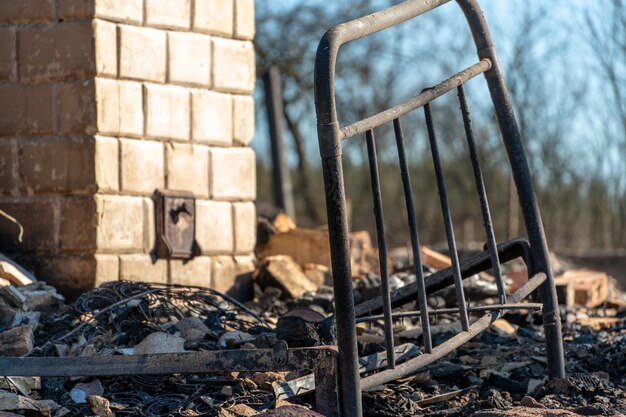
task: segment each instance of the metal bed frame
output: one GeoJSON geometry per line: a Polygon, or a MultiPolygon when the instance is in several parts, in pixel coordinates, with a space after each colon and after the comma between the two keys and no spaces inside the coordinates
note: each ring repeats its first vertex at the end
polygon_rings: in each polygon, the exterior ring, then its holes
{"type": "Polygon", "coordinates": [[[558,303],[546,240],[529,168],[512,106],[487,24],[476,0],[457,0],[471,30],[479,59],[477,63],[398,105],[341,128],[336,112],[335,66],[341,46],[391,27],[435,9],[451,0],[409,0],[384,10],[339,25],[326,32],[319,45],[315,65],[315,98],[319,144],[322,160],[331,252],[338,346],[339,411],[342,416],[362,416],[361,391],[407,375],[444,356],[484,330],[506,310],[521,308],[524,299],[538,288],[542,304],[523,304],[524,308],[542,309],[548,362],[549,378],[564,378],[563,348],[558,303]],[[487,241],[485,252],[460,262],[457,250],[430,102],[453,89],[457,90],[487,241]],[[528,240],[515,240],[498,245],[496,241],[464,87],[464,83],[480,74],[484,74],[494,107],[500,132],[508,155],[525,223],[528,240]],[[364,133],[367,145],[381,270],[382,296],[355,307],[351,278],[349,236],[342,162],[342,141],[364,133]],[[417,225],[401,120],[403,115],[423,107],[452,266],[427,277],[423,274],[417,225]],[[390,293],[387,272],[387,252],[374,130],[387,123],[393,123],[404,190],[416,277],[416,283],[390,293]],[[388,369],[360,380],[355,322],[384,320],[388,369]],[[427,294],[453,284],[459,309],[447,309],[459,313],[462,331],[438,346],[433,346],[428,316],[442,313],[441,309],[428,311],[427,294]],[[419,315],[423,332],[423,354],[396,367],[394,360],[393,318],[419,315]],[[494,271],[500,302],[494,306],[467,307],[462,286],[462,279],[490,268],[494,271]],[[529,270],[529,281],[512,295],[506,296],[500,268],[501,263],[522,256],[529,270]],[[394,313],[391,309],[416,300],[420,309],[415,312],[394,313]],[[481,318],[470,324],[469,312],[484,312],[481,318]]]}

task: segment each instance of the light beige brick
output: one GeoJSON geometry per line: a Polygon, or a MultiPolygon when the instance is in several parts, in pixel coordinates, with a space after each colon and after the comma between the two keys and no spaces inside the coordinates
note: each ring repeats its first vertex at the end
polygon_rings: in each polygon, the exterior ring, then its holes
{"type": "Polygon", "coordinates": [[[229,256],[218,256],[212,258],[212,287],[218,291],[225,293],[234,288],[237,283],[238,278],[254,270],[254,265],[253,258],[249,256],[237,256],[233,257],[229,256]]]}
{"type": "Polygon", "coordinates": [[[0,81],[14,81],[17,79],[16,52],[15,28],[0,28],[0,81]]]}
{"type": "Polygon", "coordinates": [[[196,240],[203,254],[226,253],[232,253],[234,246],[232,211],[231,204],[227,202],[221,202],[196,200],[196,240]]]}
{"type": "Polygon", "coordinates": [[[61,133],[68,134],[83,134],[92,135],[97,131],[96,118],[95,85],[93,81],[78,81],[61,84],[59,88],[59,126],[61,133]]]}
{"type": "Polygon", "coordinates": [[[189,29],[191,18],[191,0],[145,0],[145,24],[151,26],[175,29],[189,29]]]}
{"type": "Polygon", "coordinates": [[[150,137],[159,138],[189,140],[189,122],[190,116],[189,101],[189,94],[188,90],[179,87],[152,85],[145,85],[145,91],[146,107],[147,111],[146,118],[146,135],[150,137]]]}
{"type": "Polygon", "coordinates": [[[18,241],[19,230],[14,223],[0,217],[0,248],[13,248],[22,252],[55,251],[58,246],[58,236],[59,210],[58,198],[38,198],[29,197],[25,198],[0,198],[0,209],[14,217],[24,228],[22,243],[18,241]]]}
{"type": "Polygon", "coordinates": [[[118,139],[96,136],[94,140],[95,142],[95,174],[97,187],[98,191],[119,191],[119,144],[118,139]]]}
{"type": "Polygon", "coordinates": [[[63,139],[43,140],[39,139],[31,142],[20,142],[20,175],[28,194],[68,193],[77,194],[85,194],[93,192],[95,188],[94,145],[90,139],[79,139],[61,138],[63,139]]]}
{"type": "Polygon", "coordinates": [[[107,282],[119,281],[119,270],[120,266],[119,257],[116,255],[96,254],[95,257],[96,266],[94,287],[97,287],[107,282]]]}
{"type": "Polygon", "coordinates": [[[193,20],[193,30],[215,34],[230,36],[233,34],[234,6],[233,0],[195,0],[193,20]]]}
{"type": "Polygon", "coordinates": [[[255,134],[255,114],[254,101],[251,96],[233,96],[233,139],[236,144],[246,146],[251,142],[255,134]]]}
{"type": "Polygon", "coordinates": [[[121,135],[139,137],[143,136],[144,121],[143,108],[143,92],[141,83],[122,81],[118,81],[119,93],[119,103],[120,109],[119,114],[120,118],[119,125],[119,131],[121,135]]]}
{"type": "Polygon", "coordinates": [[[118,135],[120,128],[120,112],[119,89],[118,82],[114,80],[96,78],[95,82],[95,86],[97,117],[97,132],[103,134],[107,134],[118,135]]]}
{"type": "Polygon", "coordinates": [[[175,190],[180,190],[191,191],[198,197],[202,197],[207,198],[209,193],[209,151],[208,147],[198,145],[180,144],[171,143],[166,145],[167,175],[167,188],[175,190]]]}
{"type": "Polygon", "coordinates": [[[254,38],[255,32],[255,5],[254,0],[235,0],[235,32],[234,34],[236,38],[250,40],[254,38]]]}
{"type": "Polygon", "coordinates": [[[120,139],[121,153],[121,191],[137,193],[152,194],[156,188],[164,188],[164,156],[163,144],[159,142],[140,140],[120,139]]]}
{"type": "Polygon", "coordinates": [[[94,30],[96,71],[96,74],[101,75],[117,76],[117,69],[118,65],[117,60],[117,29],[116,24],[97,19],[93,23],[94,30]]]}
{"type": "Polygon", "coordinates": [[[96,194],[95,198],[97,210],[97,245],[100,251],[143,251],[143,206],[141,197],[106,195],[96,194]]]}
{"type": "Polygon", "coordinates": [[[154,200],[152,198],[144,197],[143,201],[144,219],[144,253],[151,253],[155,247],[156,237],[156,233],[154,200]]]}
{"type": "Polygon", "coordinates": [[[54,118],[53,114],[54,104],[54,94],[53,85],[49,84],[41,85],[0,85],[0,129],[0,136],[12,135],[10,136],[29,134],[36,135],[40,135],[52,133],[54,129],[54,118]]]}
{"type": "Polygon", "coordinates": [[[256,242],[256,211],[254,203],[250,202],[246,202],[242,203],[233,203],[234,232],[235,240],[235,253],[249,254],[254,250],[256,242]]]}
{"type": "Polygon", "coordinates": [[[211,198],[218,200],[253,200],[256,196],[256,164],[254,151],[249,148],[235,148],[231,149],[213,148],[210,151],[210,182],[211,198]]]}
{"type": "Polygon", "coordinates": [[[94,15],[94,0],[58,0],[58,10],[57,15],[59,20],[86,20],[92,18],[94,15]]]}
{"type": "Polygon", "coordinates": [[[155,29],[130,27],[121,24],[118,28],[119,32],[120,52],[119,75],[124,78],[136,79],[159,82],[165,82],[166,78],[166,32],[155,29]]]}
{"type": "Polygon", "coordinates": [[[21,82],[38,82],[65,79],[73,79],[89,77],[95,73],[94,51],[92,39],[93,35],[93,29],[91,23],[86,22],[81,24],[74,23],[60,24],[48,27],[30,27],[18,30],[18,69],[21,82]]]}
{"type": "Polygon", "coordinates": [[[213,85],[216,90],[223,91],[248,94],[253,91],[255,82],[255,56],[253,44],[247,41],[213,38],[213,85]]]}
{"type": "Polygon", "coordinates": [[[173,284],[197,286],[206,287],[211,287],[211,258],[202,256],[187,260],[170,260],[170,282],[173,284]]]}
{"type": "Polygon", "coordinates": [[[142,23],[143,19],[143,0],[95,0],[95,12],[96,16],[105,19],[120,22],[142,23]]]}
{"type": "Polygon", "coordinates": [[[18,177],[19,173],[18,168],[18,148],[16,140],[2,140],[0,143],[0,196],[5,195],[16,195],[18,192],[18,177]]]}
{"type": "Polygon", "coordinates": [[[49,20],[53,19],[53,5],[52,0],[2,0],[0,3],[0,22],[22,23],[49,20]]]}
{"type": "Polygon", "coordinates": [[[232,143],[233,127],[232,123],[233,119],[232,114],[232,98],[230,95],[201,90],[194,90],[192,93],[192,137],[194,141],[223,146],[230,146],[232,143]]]}
{"type": "Polygon", "coordinates": [[[164,284],[168,282],[167,261],[165,260],[158,260],[154,263],[149,255],[120,255],[120,279],[138,282],[157,283],[164,284]]]}
{"type": "Polygon", "coordinates": [[[198,85],[209,87],[211,80],[211,38],[207,35],[190,33],[172,32],[168,32],[168,41],[169,81],[175,83],[181,83],[198,85]]]}
{"type": "Polygon", "coordinates": [[[139,137],[143,136],[143,92],[141,83],[115,80],[100,78],[96,78],[96,83],[97,129],[98,133],[139,137]]]}
{"type": "Polygon", "coordinates": [[[61,251],[80,251],[78,252],[92,251],[96,249],[97,226],[96,211],[96,204],[92,196],[73,198],[66,197],[60,199],[60,217],[59,240],[59,247],[61,251]]]}

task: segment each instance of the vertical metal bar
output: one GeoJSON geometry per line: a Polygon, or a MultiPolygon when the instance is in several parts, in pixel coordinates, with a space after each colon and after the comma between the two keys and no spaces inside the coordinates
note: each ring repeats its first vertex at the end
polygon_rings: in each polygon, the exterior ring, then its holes
{"type": "Polygon", "coordinates": [[[487,239],[487,247],[490,254],[493,269],[499,296],[499,300],[501,304],[506,304],[506,299],[505,288],[503,282],[496,242],[489,205],[480,164],[478,153],[475,141],[469,109],[463,83],[457,88],[458,95],[469,151],[470,158],[472,165],[475,183],[479,196],[483,221],[487,239]]]}
{"type": "Polygon", "coordinates": [[[325,357],[319,364],[314,373],[315,377],[315,387],[316,411],[326,417],[339,417],[340,413],[338,403],[337,376],[337,356],[335,352],[329,350],[325,352],[325,357]]]}
{"type": "Polygon", "coordinates": [[[391,302],[389,283],[387,259],[387,247],[386,243],[383,212],[382,199],[376,150],[374,139],[374,132],[371,130],[367,130],[366,137],[372,192],[375,217],[381,279],[381,285],[383,304],[384,326],[386,350],[388,364],[388,368],[395,368],[394,341],[391,302]]]}
{"type": "Polygon", "coordinates": [[[268,123],[271,143],[273,180],[273,188],[275,201],[276,205],[282,208],[288,216],[295,219],[295,211],[291,178],[289,170],[284,157],[284,147],[283,134],[284,118],[282,92],[279,69],[273,65],[264,75],[265,98],[268,117],[268,123]]]}
{"type": "Polygon", "coordinates": [[[341,154],[333,156],[322,156],[322,164],[325,187],[333,282],[335,300],[334,304],[337,330],[338,360],[339,397],[342,416],[351,416],[360,417],[362,413],[358,356],[351,268],[350,261],[350,253],[343,172],[341,164],[341,154]]]}
{"type": "Polygon", "coordinates": [[[420,313],[420,319],[422,327],[425,353],[432,353],[432,338],[429,320],[427,298],[424,280],[423,267],[420,246],[412,188],[407,160],[402,127],[400,119],[394,119],[394,129],[398,151],[401,174],[407,211],[408,221],[412,250],[416,279],[418,302],[420,313]]]}
{"type": "Polygon", "coordinates": [[[337,119],[334,90],[335,62],[339,46],[335,43],[330,35],[326,34],[321,40],[316,54],[314,80],[314,89],[319,145],[324,181],[334,293],[334,301],[337,331],[339,398],[341,416],[362,417],[362,402],[355,320],[355,312],[350,259],[350,251],[343,170],[341,158],[342,149],[339,137],[339,125],[337,119]]]}
{"type": "Polygon", "coordinates": [[[463,288],[458,256],[453,228],[444,177],[437,143],[436,134],[434,129],[430,104],[425,104],[424,109],[429,139],[438,188],[441,204],[449,251],[452,264],[455,286],[455,290],[463,332],[469,330],[469,322],[463,288]]]}
{"type": "Polygon", "coordinates": [[[456,0],[462,10],[471,29],[479,58],[488,58],[492,63],[492,67],[485,75],[494,107],[498,123],[511,165],[533,258],[533,263],[536,271],[545,273],[548,277],[541,288],[541,297],[544,304],[543,315],[549,378],[565,378],[565,367],[560,315],[555,283],[549,259],[547,243],[536,197],[533,187],[531,174],[511,101],[509,97],[502,72],[485,18],[476,0],[456,0]]]}
{"type": "Polygon", "coordinates": [[[519,236],[519,203],[514,180],[512,174],[508,179],[507,214],[507,240],[511,240],[519,236]]]}

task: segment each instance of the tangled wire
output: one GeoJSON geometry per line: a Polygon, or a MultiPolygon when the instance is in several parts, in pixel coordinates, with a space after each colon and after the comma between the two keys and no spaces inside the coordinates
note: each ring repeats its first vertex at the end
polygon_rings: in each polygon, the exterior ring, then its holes
{"type": "MultiPolygon", "coordinates": [[[[81,296],[73,304],[43,318],[41,329],[36,337],[37,346],[32,356],[79,356],[87,345],[99,355],[112,355],[127,347],[132,347],[154,332],[174,332],[176,323],[185,318],[197,316],[210,330],[201,341],[185,345],[186,350],[219,349],[218,340],[225,333],[236,330],[258,335],[272,330],[264,320],[239,302],[217,291],[207,288],[119,281],[108,283],[81,296]]],[[[222,373],[218,374],[172,375],[136,375],[99,378],[112,410],[119,416],[219,416],[219,409],[227,409],[238,404],[245,404],[258,410],[267,409],[274,405],[274,394],[257,389],[235,374],[222,373]],[[224,391],[226,385],[230,390],[224,391]]],[[[65,378],[47,378],[43,383],[43,394],[48,398],[53,398],[67,409],[71,415],[85,415],[90,413],[88,405],[74,403],[70,396],[70,390],[74,383],[65,378]]]]}

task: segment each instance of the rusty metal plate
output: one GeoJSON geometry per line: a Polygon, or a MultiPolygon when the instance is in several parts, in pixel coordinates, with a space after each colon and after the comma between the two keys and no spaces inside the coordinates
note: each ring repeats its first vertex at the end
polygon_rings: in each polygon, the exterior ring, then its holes
{"type": "Polygon", "coordinates": [[[195,236],[195,197],[192,193],[183,191],[161,190],[156,190],[154,197],[155,201],[156,236],[156,257],[162,259],[188,259],[194,256],[195,236]]]}

